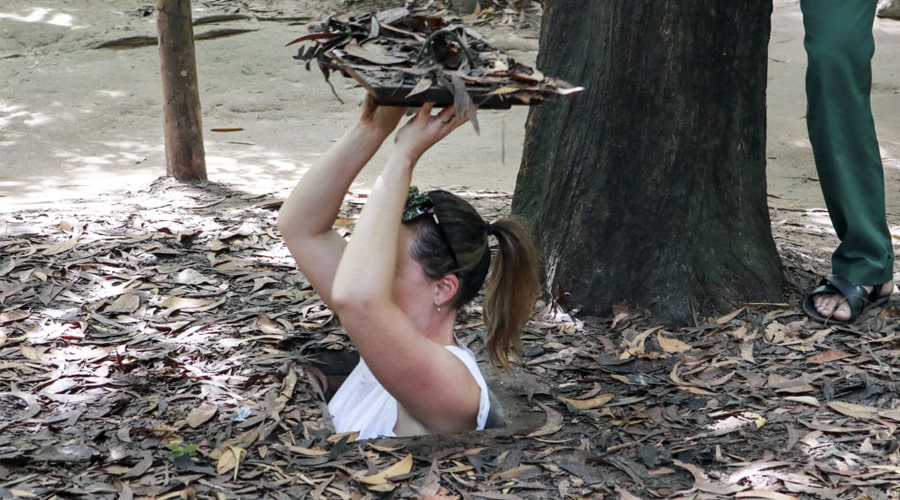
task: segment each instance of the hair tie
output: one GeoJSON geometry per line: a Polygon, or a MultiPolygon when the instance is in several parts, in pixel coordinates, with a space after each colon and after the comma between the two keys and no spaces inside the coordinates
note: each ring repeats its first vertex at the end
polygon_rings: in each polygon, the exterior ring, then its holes
{"type": "Polygon", "coordinates": [[[493,224],[489,222],[485,222],[484,225],[485,231],[487,235],[492,235],[496,236],[497,232],[497,231],[493,224]]]}

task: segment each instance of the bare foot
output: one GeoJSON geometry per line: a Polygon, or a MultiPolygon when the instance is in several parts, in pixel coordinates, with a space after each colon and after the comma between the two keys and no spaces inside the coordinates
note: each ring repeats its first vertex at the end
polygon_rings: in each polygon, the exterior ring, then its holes
{"type": "MultiPolygon", "coordinates": [[[[840,294],[836,293],[834,294],[818,294],[813,297],[813,303],[817,311],[825,318],[831,317],[839,321],[849,321],[851,314],[851,309],[844,296],[840,294]]],[[[890,295],[893,291],[894,286],[893,281],[883,284],[879,297],[890,295]]],[[[874,286],[864,286],[865,290],[869,293],[873,290],[874,286]]]]}

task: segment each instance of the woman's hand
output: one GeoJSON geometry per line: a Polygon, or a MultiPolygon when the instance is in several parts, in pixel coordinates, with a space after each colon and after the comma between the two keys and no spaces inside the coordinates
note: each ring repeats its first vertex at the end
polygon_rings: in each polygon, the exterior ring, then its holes
{"type": "Polygon", "coordinates": [[[371,95],[367,95],[363,105],[363,110],[360,119],[360,125],[367,128],[380,133],[386,137],[394,130],[401,119],[406,112],[408,108],[397,106],[380,106],[375,103],[374,99],[371,95]]]}
{"type": "Polygon", "coordinates": [[[397,133],[395,140],[394,152],[405,154],[414,165],[423,153],[468,120],[467,115],[457,116],[454,106],[449,106],[432,115],[434,103],[424,103],[413,118],[408,121],[397,133]]]}

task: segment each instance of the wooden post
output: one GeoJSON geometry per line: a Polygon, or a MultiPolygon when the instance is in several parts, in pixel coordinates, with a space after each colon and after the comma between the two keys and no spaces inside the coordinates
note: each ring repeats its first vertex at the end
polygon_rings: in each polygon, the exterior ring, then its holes
{"type": "Polygon", "coordinates": [[[201,110],[198,87],[190,0],[156,0],[158,15],[157,22],[163,95],[164,119],[164,134],[166,154],[166,175],[174,177],[180,181],[203,181],[207,180],[202,128],[201,110]]]}

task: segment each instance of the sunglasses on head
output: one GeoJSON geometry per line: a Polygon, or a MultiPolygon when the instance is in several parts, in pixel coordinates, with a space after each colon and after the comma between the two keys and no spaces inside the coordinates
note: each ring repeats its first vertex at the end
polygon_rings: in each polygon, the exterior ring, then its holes
{"type": "Polygon", "coordinates": [[[408,195],[402,217],[402,222],[411,222],[423,216],[429,216],[434,222],[440,236],[446,248],[452,259],[454,265],[454,269],[459,269],[459,264],[455,253],[444,228],[440,221],[433,202],[428,193],[421,194],[416,186],[410,186],[408,195]]]}

